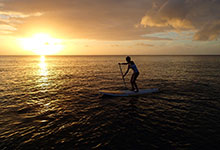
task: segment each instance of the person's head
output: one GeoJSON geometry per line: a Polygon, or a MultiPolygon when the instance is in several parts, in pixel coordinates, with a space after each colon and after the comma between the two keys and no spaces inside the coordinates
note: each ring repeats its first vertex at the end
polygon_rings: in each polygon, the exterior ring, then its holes
{"type": "Polygon", "coordinates": [[[128,63],[131,61],[131,58],[128,56],[127,55],[126,60],[128,63]]]}

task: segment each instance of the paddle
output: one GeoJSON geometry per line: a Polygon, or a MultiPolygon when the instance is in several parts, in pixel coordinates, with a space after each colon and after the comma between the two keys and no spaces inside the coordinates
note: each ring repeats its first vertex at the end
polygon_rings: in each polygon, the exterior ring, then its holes
{"type": "Polygon", "coordinates": [[[118,63],[122,77],[122,78],[124,85],[125,89],[127,89],[125,79],[124,80],[122,69],[120,63],[118,63]]]}

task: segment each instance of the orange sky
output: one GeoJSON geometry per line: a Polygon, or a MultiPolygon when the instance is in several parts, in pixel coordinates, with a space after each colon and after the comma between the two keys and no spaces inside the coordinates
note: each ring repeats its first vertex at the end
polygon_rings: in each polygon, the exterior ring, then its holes
{"type": "Polygon", "coordinates": [[[52,0],[0,0],[0,55],[22,55],[45,54],[68,55],[102,55],[106,54],[113,55],[121,54],[128,55],[158,55],[169,54],[173,55],[184,54],[220,54],[220,44],[219,40],[220,32],[220,1],[216,0],[129,0],[52,0]],[[36,36],[41,34],[47,36],[36,36]]]}

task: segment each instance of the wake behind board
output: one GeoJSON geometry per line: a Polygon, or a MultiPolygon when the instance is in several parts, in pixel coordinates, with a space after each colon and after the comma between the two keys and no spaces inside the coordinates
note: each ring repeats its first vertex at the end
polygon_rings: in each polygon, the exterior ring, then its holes
{"type": "Polygon", "coordinates": [[[150,89],[140,89],[139,92],[136,92],[128,90],[116,90],[118,91],[114,90],[116,91],[105,90],[101,90],[100,93],[104,95],[111,96],[135,96],[142,95],[150,93],[158,92],[159,90],[157,88],[154,88],[150,89]]]}

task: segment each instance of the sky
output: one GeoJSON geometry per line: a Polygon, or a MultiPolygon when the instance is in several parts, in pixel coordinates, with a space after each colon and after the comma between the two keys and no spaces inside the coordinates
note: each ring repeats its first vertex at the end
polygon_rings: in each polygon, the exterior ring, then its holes
{"type": "Polygon", "coordinates": [[[36,54],[71,55],[208,55],[220,55],[220,0],[0,0],[0,55],[32,55],[36,54]]]}

